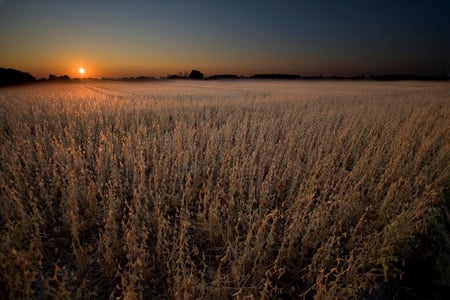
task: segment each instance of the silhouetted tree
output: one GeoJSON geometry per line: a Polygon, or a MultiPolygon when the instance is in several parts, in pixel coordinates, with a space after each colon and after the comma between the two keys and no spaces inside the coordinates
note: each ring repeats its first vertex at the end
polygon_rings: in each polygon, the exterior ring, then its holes
{"type": "Polygon", "coordinates": [[[23,83],[32,82],[36,80],[31,74],[17,70],[13,69],[0,68],[0,85],[7,85],[23,83]]]}
{"type": "Polygon", "coordinates": [[[58,76],[53,74],[49,74],[48,80],[70,80],[70,77],[67,75],[58,76]]]}
{"type": "Polygon", "coordinates": [[[204,77],[203,73],[199,72],[201,71],[196,70],[192,70],[189,76],[190,79],[203,79],[204,77]]]}
{"type": "Polygon", "coordinates": [[[169,79],[182,79],[185,78],[178,75],[172,74],[168,74],[166,78],[169,79]]]}

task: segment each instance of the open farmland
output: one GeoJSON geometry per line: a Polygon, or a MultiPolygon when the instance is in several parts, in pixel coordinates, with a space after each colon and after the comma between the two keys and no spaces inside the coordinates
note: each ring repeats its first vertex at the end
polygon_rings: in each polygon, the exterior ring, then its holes
{"type": "Polygon", "coordinates": [[[59,298],[96,299],[101,298],[204,299],[243,298],[327,299],[415,297],[437,297],[449,289],[450,116],[450,85],[446,83],[399,82],[395,83],[356,82],[247,81],[159,81],[144,83],[94,82],[33,85],[0,89],[0,298],[59,298]]]}

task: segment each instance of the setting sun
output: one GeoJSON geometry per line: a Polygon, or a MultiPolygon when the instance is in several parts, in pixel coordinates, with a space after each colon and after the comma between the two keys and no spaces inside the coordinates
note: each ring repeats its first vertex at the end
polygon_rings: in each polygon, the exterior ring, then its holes
{"type": "Polygon", "coordinates": [[[85,69],[82,67],[81,66],[78,70],[80,74],[84,74],[85,73],[85,69]]]}

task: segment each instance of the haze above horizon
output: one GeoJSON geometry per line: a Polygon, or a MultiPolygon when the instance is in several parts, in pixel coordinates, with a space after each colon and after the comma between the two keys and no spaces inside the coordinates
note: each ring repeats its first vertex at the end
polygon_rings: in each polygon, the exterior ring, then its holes
{"type": "Polygon", "coordinates": [[[425,75],[450,75],[450,0],[424,1],[349,1],[249,1],[100,1],[7,1],[0,1],[0,66],[26,71],[37,77],[46,77],[50,73],[61,75],[96,77],[150,76],[184,73],[196,68],[207,75],[231,73],[241,75],[260,73],[285,73],[307,75],[342,75],[406,73],[425,75]],[[79,68],[84,68],[85,73],[80,75],[79,68]]]}

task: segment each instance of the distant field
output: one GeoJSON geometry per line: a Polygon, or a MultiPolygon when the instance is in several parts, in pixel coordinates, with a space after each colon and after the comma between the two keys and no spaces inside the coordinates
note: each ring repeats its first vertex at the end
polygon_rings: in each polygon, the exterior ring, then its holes
{"type": "Polygon", "coordinates": [[[413,82],[348,82],[246,81],[160,81],[145,83],[78,83],[42,84],[0,89],[0,298],[153,299],[282,299],[421,298],[441,299],[450,289],[450,84],[413,82]]]}

